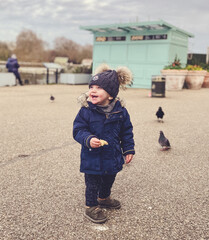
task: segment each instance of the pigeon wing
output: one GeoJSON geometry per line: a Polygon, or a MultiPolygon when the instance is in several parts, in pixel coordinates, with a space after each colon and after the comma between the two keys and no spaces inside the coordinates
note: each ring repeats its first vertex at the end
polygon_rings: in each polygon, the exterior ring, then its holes
{"type": "Polygon", "coordinates": [[[159,118],[163,118],[164,112],[159,110],[156,112],[157,117],[159,118]]]}
{"type": "Polygon", "coordinates": [[[164,137],[160,135],[159,140],[158,141],[161,146],[165,145],[164,144],[164,137]]]}
{"type": "Polygon", "coordinates": [[[161,135],[159,138],[159,141],[158,141],[161,146],[163,147],[170,146],[170,144],[168,140],[165,136],[161,135]]]}
{"type": "Polygon", "coordinates": [[[168,139],[166,137],[166,145],[164,146],[170,147],[170,143],[168,139]]]}

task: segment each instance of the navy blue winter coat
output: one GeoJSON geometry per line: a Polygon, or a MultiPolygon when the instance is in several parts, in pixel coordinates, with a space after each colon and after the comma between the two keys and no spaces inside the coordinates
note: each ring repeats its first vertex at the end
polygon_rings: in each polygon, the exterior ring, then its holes
{"type": "Polygon", "coordinates": [[[6,67],[7,67],[9,72],[17,73],[18,71],[19,65],[17,59],[11,58],[9,58],[7,62],[6,67]]]}
{"type": "Polygon", "coordinates": [[[133,133],[133,129],[128,112],[127,112],[126,108],[122,107],[119,99],[115,104],[115,105],[111,113],[107,114],[98,110],[97,106],[88,101],[88,107],[82,107],[76,117],[74,121],[73,132],[73,136],[76,141],[80,143],[82,147],[81,152],[81,160],[80,171],[85,173],[102,175],[109,174],[114,174],[118,173],[122,169],[124,162],[124,156],[128,154],[135,154],[134,146],[133,133]],[[105,140],[109,143],[108,144],[98,148],[90,148],[90,140],[94,137],[105,140]]]}

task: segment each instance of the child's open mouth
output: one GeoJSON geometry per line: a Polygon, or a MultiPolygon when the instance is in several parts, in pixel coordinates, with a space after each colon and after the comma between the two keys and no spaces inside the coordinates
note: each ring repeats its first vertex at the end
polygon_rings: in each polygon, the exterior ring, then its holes
{"type": "Polygon", "coordinates": [[[93,98],[91,99],[95,99],[99,96],[94,95],[90,96],[93,98]]]}

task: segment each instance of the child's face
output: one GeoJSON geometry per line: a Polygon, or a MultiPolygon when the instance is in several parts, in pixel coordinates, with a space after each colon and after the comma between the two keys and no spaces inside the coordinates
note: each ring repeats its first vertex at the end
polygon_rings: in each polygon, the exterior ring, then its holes
{"type": "Polygon", "coordinates": [[[102,88],[96,85],[92,85],[89,90],[89,97],[92,103],[95,104],[104,106],[109,104],[110,101],[109,100],[110,95],[102,88]]]}

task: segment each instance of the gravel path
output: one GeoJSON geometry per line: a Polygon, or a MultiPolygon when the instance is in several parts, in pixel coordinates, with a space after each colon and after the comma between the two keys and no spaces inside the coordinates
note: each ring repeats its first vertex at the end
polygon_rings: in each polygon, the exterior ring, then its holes
{"type": "Polygon", "coordinates": [[[7,240],[87,240],[102,239],[117,240],[209,240],[209,89],[193,90],[184,90],[177,92],[166,92],[166,98],[148,98],[149,90],[135,89],[129,89],[119,94],[125,100],[134,128],[136,147],[136,155],[131,164],[125,165],[123,171],[119,173],[113,188],[112,196],[121,200],[122,209],[108,211],[109,221],[101,225],[94,224],[83,218],[84,206],[84,182],[83,175],[79,171],[79,163],[80,145],[72,139],[72,123],[80,107],[77,103],[77,97],[87,90],[87,86],[53,85],[34,85],[30,86],[4,87],[0,88],[0,212],[0,240],[7,240]],[[171,144],[171,150],[164,152],[160,151],[158,140],[160,130],[164,131],[171,144]],[[155,114],[160,105],[165,112],[164,123],[157,122],[155,114]],[[50,93],[55,96],[54,104],[49,101],[50,93]]]}

